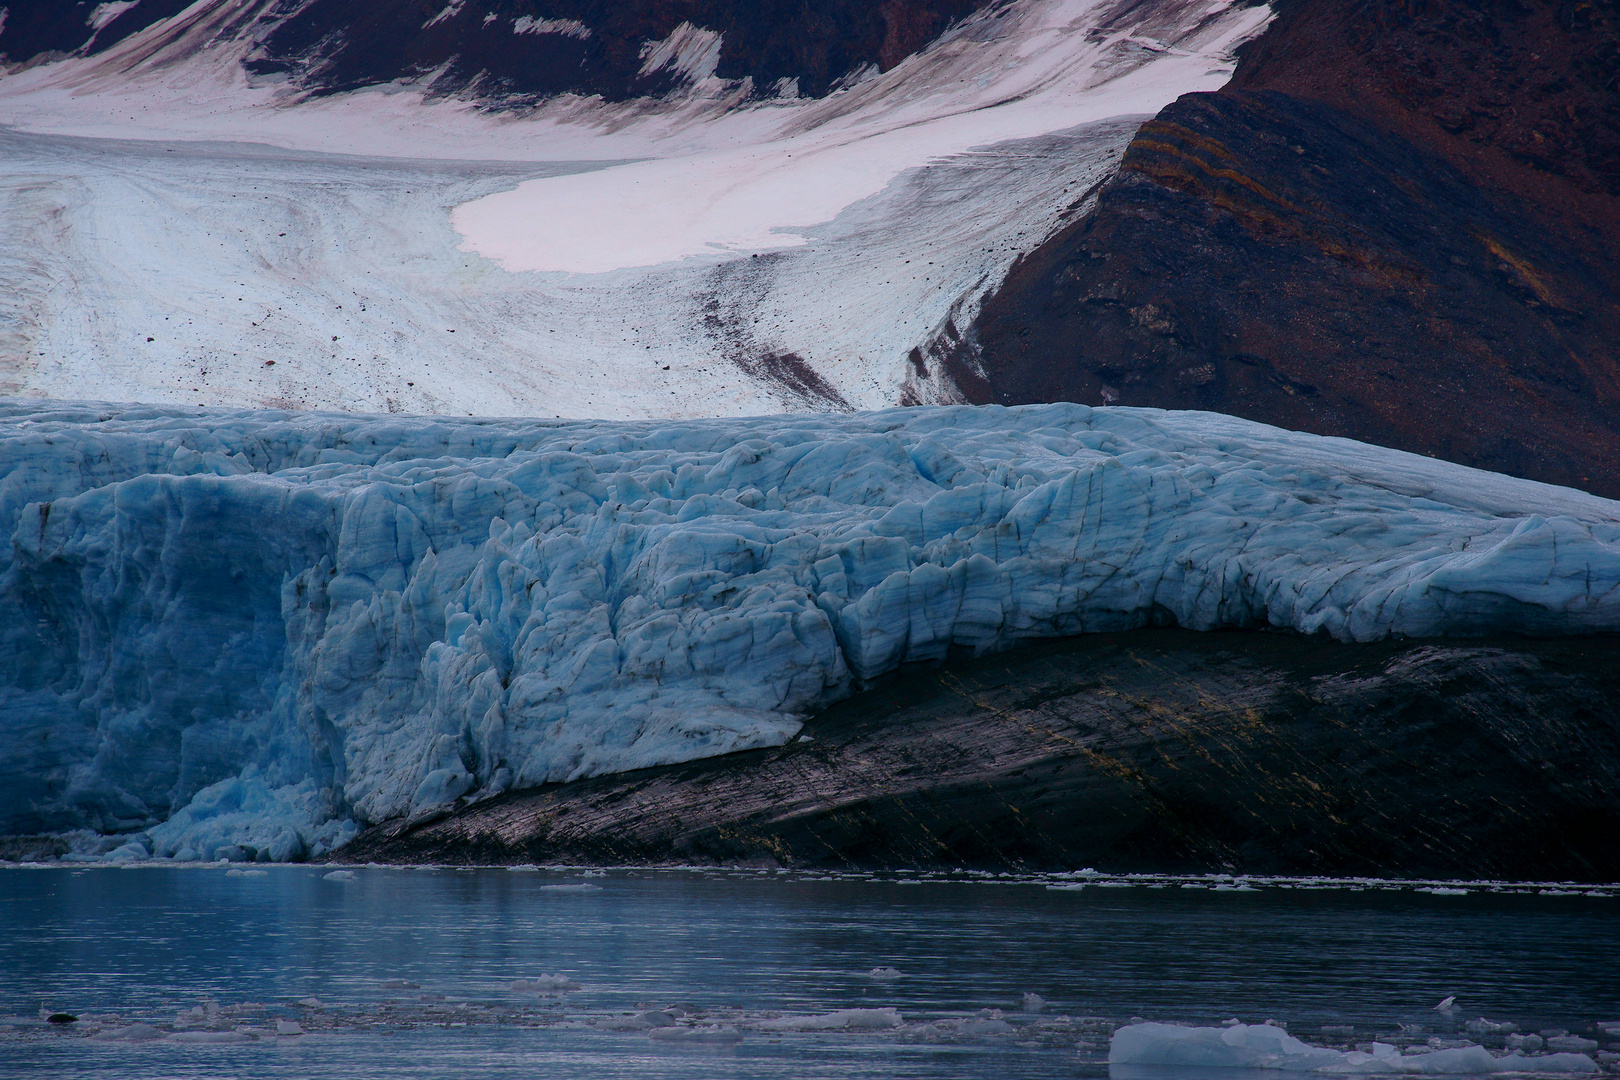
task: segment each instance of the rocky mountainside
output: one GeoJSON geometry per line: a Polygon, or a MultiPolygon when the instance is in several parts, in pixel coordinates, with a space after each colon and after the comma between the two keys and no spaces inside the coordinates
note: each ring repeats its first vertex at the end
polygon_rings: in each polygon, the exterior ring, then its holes
{"type": "Polygon", "coordinates": [[[1219,92],[1185,95],[1141,129],[1090,216],[1068,227],[1020,262],[985,306],[950,368],[974,400],[1012,402],[1062,399],[1217,410],[1317,433],[1346,436],[1609,495],[1620,493],[1620,148],[1620,6],[1609,2],[1482,0],[1281,0],[1272,28],[1244,49],[1234,80],[1219,92]]]}

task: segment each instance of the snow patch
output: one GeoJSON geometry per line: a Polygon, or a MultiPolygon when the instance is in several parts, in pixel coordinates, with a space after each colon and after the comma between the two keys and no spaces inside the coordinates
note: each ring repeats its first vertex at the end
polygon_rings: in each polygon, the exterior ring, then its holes
{"type": "Polygon", "coordinates": [[[98,31],[126,11],[136,6],[140,0],[110,0],[97,5],[86,20],[86,24],[91,28],[98,31]]]}
{"type": "Polygon", "coordinates": [[[536,35],[553,34],[583,40],[589,39],[592,35],[590,28],[580,21],[571,19],[545,19],[526,15],[515,19],[513,26],[513,33],[518,35],[531,34],[536,35]]]}
{"type": "Polygon", "coordinates": [[[446,21],[453,19],[458,15],[464,6],[466,0],[453,0],[435,16],[423,24],[423,29],[427,29],[446,21]]]}
{"type": "Polygon", "coordinates": [[[722,45],[722,33],[698,27],[689,22],[683,22],[662,41],[649,41],[643,45],[640,54],[643,61],[639,74],[646,78],[668,69],[692,84],[712,77],[717,69],[722,45]]]}

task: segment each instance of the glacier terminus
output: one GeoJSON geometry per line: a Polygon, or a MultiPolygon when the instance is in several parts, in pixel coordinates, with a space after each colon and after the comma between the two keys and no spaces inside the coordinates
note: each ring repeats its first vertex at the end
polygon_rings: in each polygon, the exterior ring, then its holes
{"type": "Polygon", "coordinates": [[[0,446],[11,467],[0,482],[0,518],[11,539],[0,558],[0,833],[87,830],[124,837],[107,858],[310,858],[332,851],[365,826],[515,789],[787,743],[808,715],[907,663],[999,650],[1034,639],[1158,624],[1205,630],[1264,627],[1347,640],[1495,633],[1574,634],[1620,630],[1620,502],[1411,455],[1211,414],[1072,405],[919,407],[857,414],[626,422],[371,416],[13,400],[0,404],[0,446]]]}

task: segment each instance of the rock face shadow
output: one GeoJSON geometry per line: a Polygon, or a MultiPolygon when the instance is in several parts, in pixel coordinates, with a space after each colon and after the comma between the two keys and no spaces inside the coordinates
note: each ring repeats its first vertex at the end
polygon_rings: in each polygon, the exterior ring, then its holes
{"type": "Polygon", "coordinates": [[[820,714],[786,747],[518,792],[417,823],[388,822],[359,837],[343,858],[438,862],[757,862],[799,866],[1069,868],[1602,881],[1620,875],[1613,837],[1620,813],[1612,796],[1620,753],[1620,638],[1391,641],[1353,646],[1291,634],[1153,629],[1062,640],[986,658],[912,668],[820,714]]]}

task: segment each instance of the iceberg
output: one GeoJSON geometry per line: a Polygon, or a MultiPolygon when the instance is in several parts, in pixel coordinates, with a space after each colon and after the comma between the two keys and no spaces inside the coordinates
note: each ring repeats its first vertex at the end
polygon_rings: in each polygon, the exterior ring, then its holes
{"type": "Polygon", "coordinates": [[[1337,1050],[1310,1046],[1275,1025],[1236,1025],[1224,1027],[1188,1027],[1159,1023],[1141,1023],[1119,1028],[1112,1038],[1108,1059],[1111,1066],[1147,1066],[1179,1068],[1239,1068],[1342,1075],[1412,1074],[1458,1076],[1516,1073],[1584,1074],[1598,1071],[1595,1061],[1583,1054],[1557,1054],[1533,1057],[1513,1052],[1498,1058],[1482,1046],[1457,1047],[1404,1056],[1393,1044],[1373,1043],[1373,1052],[1337,1050]]]}
{"type": "Polygon", "coordinates": [[[1007,648],[1034,639],[1167,623],[1197,629],[1266,626],[1346,640],[1509,631],[1560,635],[1620,630],[1620,503],[1338,439],[1302,435],[1214,414],[1078,406],[924,407],[855,414],[626,422],[378,416],[105,405],[15,399],[0,404],[0,653],[0,833],[95,829],[160,858],[279,861],[321,855],[373,824],[523,787],[785,743],[808,715],[904,663],[1007,648]]]}

